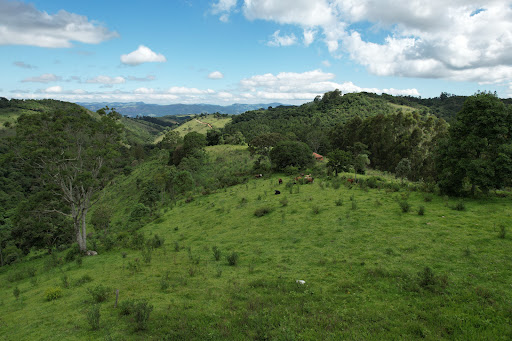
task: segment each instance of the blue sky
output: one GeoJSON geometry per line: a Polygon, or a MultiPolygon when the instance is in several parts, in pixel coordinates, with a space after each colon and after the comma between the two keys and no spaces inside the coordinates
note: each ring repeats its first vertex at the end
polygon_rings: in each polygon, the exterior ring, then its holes
{"type": "Polygon", "coordinates": [[[479,90],[497,91],[499,97],[510,97],[512,93],[512,1],[489,1],[455,0],[450,4],[436,0],[422,3],[393,0],[208,0],[88,1],[36,1],[0,0],[0,96],[11,98],[52,98],[76,102],[127,102],[140,101],[163,104],[180,103],[208,103],[217,104],[277,102],[295,104],[311,101],[315,96],[337,88],[345,92],[366,91],[427,97],[438,96],[442,91],[468,96],[479,90]]]}

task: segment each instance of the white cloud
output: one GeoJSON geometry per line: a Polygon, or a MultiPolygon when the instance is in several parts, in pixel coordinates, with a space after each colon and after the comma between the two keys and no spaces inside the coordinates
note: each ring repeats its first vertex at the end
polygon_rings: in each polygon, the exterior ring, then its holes
{"type": "Polygon", "coordinates": [[[188,95],[209,94],[213,93],[216,91],[209,89],[205,90],[201,90],[196,88],[180,87],[175,86],[170,88],[167,91],[167,93],[174,94],[188,95]]]}
{"type": "Polygon", "coordinates": [[[94,21],[89,21],[87,17],[62,10],[54,14],[49,14],[43,11],[40,11],[31,4],[27,4],[19,1],[0,0],[0,45],[25,45],[54,48],[71,47],[73,41],[91,44],[97,44],[106,40],[120,36],[115,32],[109,31],[107,28],[94,21]]]}
{"type": "Polygon", "coordinates": [[[308,29],[304,29],[304,34],[303,32],[304,38],[304,44],[305,46],[309,46],[313,42],[315,38],[316,32],[315,30],[308,29]]]}
{"type": "Polygon", "coordinates": [[[310,0],[245,0],[243,10],[245,16],[250,20],[262,19],[264,20],[275,21],[282,24],[296,24],[302,26],[308,27],[328,25],[335,19],[327,1],[323,0],[318,0],[314,1],[310,0]]]}
{"type": "Polygon", "coordinates": [[[49,87],[44,90],[43,92],[52,94],[53,93],[61,93],[62,91],[62,87],[60,86],[52,86],[54,87],[49,87]]]}
{"type": "Polygon", "coordinates": [[[276,75],[270,73],[266,74],[253,76],[240,81],[240,85],[242,89],[242,97],[282,101],[286,101],[296,103],[302,103],[313,100],[317,95],[321,95],[326,92],[338,89],[344,93],[355,92],[371,92],[380,94],[385,93],[396,95],[404,95],[419,96],[419,92],[415,89],[389,89],[367,88],[356,86],[351,82],[337,83],[333,81],[336,76],[332,73],[326,73],[320,70],[307,71],[309,72],[299,73],[283,72],[276,75]]]}
{"type": "Polygon", "coordinates": [[[296,36],[292,33],[291,35],[280,36],[280,30],[276,30],[272,36],[272,40],[268,41],[266,45],[275,47],[284,46],[290,46],[295,44],[297,40],[296,36]]]}
{"type": "MultiPolygon", "coordinates": [[[[482,83],[512,83],[512,59],[509,54],[512,49],[512,0],[491,0],[487,1],[467,0],[456,0],[448,2],[439,0],[425,1],[367,0],[244,0],[243,13],[247,19],[272,21],[284,25],[293,25],[302,28],[304,32],[304,43],[306,47],[321,36],[331,54],[335,57],[347,55],[375,75],[434,78],[441,78],[460,81],[474,81],[482,83]],[[385,40],[364,38],[359,23],[366,27],[370,24],[377,37],[383,33],[389,35],[385,40]]],[[[275,39],[269,43],[274,46],[285,46],[275,39]]]]}
{"type": "Polygon", "coordinates": [[[133,66],[148,62],[165,62],[167,61],[165,56],[161,54],[153,52],[154,51],[143,45],[139,45],[138,49],[128,54],[123,54],[120,58],[122,63],[133,66]]]}
{"type": "Polygon", "coordinates": [[[322,65],[324,65],[326,67],[331,67],[331,63],[327,60],[323,60],[325,61],[322,61],[322,65]]]}
{"type": "Polygon", "coordinates": [[[213,71],[215,72],[211,72],[208,76],[209,79],[220,79],[224,78],[224,75],[219,71],[213,71]]]}
{"type": "Polygon", "coordinates": [[[238,0],[218,0],[218,2],[213,4],[211,10],[212,14],[220,14],[220,18],[219,16],[220,21],[224,22],[228,22],[229,20],[229,15],[233,8],[236,7],[237,1],[238,0]]]}
{"type": "Polygon", "coordinates": [[[46,83],[53,82],[62,80],[62,77],[47,73],[48,74],[43,74],[40,76],[27,78],[21,81],[23,82],[27,82],[46,83]]]}
{"type": "Polygon", "coordinates": [[[99,84],[106,84],[110,85],[117,84],[121,84],[126,82],[125,78],[119,76],[117,77],[112,77],[101,75],[91,79],[87,79],[86,83],[99,84]]]}

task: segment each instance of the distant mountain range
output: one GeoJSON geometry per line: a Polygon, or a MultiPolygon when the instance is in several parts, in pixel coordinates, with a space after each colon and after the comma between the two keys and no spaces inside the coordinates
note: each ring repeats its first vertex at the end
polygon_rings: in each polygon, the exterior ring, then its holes
{"type": "Polygon", "coordinates": [[[105,102],[99,103],[85,103],[83,102],[78,104],[92,111],[95,111],[106,106],[113,108],[122,115],[131,117],[142,116],[148,116],[159,117],[169,115],[185,115],[207,113],[214,113],[218,112],[224,114],[240,114],[252,110],[256,110],[262,108],[274,107],[283,105],[279,103],[261,104],[240,104],[236,103],[228,106],[224,106],[207,104],[177,104],[167,105],[147,104],[143,102],[137,102],[123,103],[119,102],[109,103],[105,102]]]}

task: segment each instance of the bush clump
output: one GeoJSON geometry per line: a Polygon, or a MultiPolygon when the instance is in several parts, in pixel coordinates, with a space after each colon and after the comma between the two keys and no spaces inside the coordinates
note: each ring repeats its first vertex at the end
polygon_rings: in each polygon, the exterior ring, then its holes
{"type": "Polygon", "coordinates": [[[216,246],[214,246],[213,245],[212,250],[214,257],[214,259],[217,261],[219,261],[221,257],[221,253],[220,249],[216,246]]]}
{"type": "Polygon", "coordinates": [[[100,306],[95,304],[90,307],[86,312],[86,318],[92,330],[98,330],[100,326],[100,306]]]}
{"type": "Polygon", "coordinates": [[[401,200],[398,202],[401,209],[403,213],[408,213],[410,210],[410,204],[405,200],[401,200]]]}
{"type": "Polygon", "coordinates": [[[61,297],[62,295],[62,289],[59,287],[52,287],[45,290],[45,297],[47,301],[50,301],[55,300],[61,297]]]}
{"type": "Polygon", "coordinates": [[[99,303],[103,302],[107,299],[110,294],[112,290],[108,287],[106,287],[101,284],[98,285],[92,288],[88,288],[87,290],[91,296],[94,302],[99,303]]]}
{"type": "Polygon", "coordinates": [[[225,258],[227,259],[229,265],[232,266],[236,266],[238,262],[239,256],[237,252],[233,252],[225,258]]]}
{"type": "Polygon", "coordinates": [[[263,207],[255,210],[254,215],[257,217],[261,217],[272,212],[272,209],[269,207],[263,207]]]}
{"type": "Polygon", "coordinates": [[[119,307],[119,311],[120,315],[125,316],[131,315],[135,324],[135,331],[145,330],[147,327],[147,323],[149,319],[150,314],[153,310],[153,306],[146,300],[127,300],[120,303],[119,307]]]}

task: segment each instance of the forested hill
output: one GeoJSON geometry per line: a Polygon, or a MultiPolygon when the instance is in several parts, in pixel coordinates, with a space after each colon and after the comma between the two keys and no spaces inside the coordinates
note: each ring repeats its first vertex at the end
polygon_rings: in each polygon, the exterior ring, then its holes
{"type": "Polygon", "coordinates": [[[291,134],[301,140],[307,140],[306,136],[313,134],[322,135],[337,124],[344,123],[357,116],[363,119],[381,114],[386,115],[398,112],[407,112],[420,111],[426,114],[430,109],[420,105],[410,106],[395,104],[380,96],[366,93],[351,93],[343,95],[339,90],[326,93],[323,97],[317,96],[314,101],[298,106],[281,106],[264,110],[251,111],[234,117],[231,123],[226,126],[225,131],[232,134],[239,130],[248,141],[261,134],[272,132],[278,132],[282,134],[291,134]]]}

